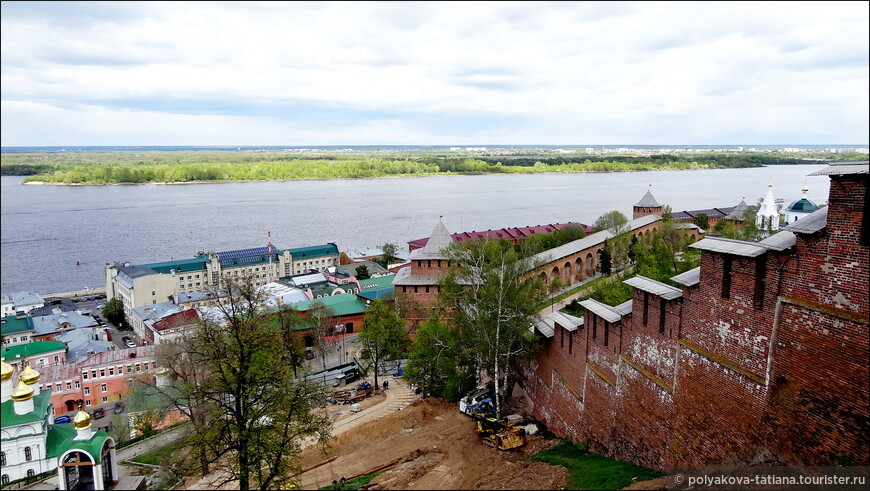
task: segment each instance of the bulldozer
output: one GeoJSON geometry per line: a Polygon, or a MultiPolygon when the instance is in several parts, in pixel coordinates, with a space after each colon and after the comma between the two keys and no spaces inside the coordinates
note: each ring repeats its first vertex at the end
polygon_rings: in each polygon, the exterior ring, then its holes
{"type": "Polygon", "coordinates": [[[474,417],[477,423],[478,431],[479,436],[483,438],[483,443],[489,446],[503,450],[509,450],[523,446],[526,442],[525,430],[510,423],[505,422],[496,418],[483,415],[475,414],[474,417]]]}

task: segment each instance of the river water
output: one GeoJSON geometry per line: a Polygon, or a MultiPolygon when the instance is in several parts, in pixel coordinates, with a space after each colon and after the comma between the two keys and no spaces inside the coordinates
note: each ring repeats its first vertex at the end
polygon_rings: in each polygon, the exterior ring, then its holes
{"type": "Polygon", "coordinates": [[[220,251],[265,246],[269,239],[279,249],[335,242],[341,251],[357,250],[392,242],[406,249],[408,241],[429,236],[440,214],[451,233],[574,221],[589,224],[606,211],[620,210],[630,218],[633,204],[639,201],[651,183],[654,197],[675,211],[734,206],[743,198],[751,205],[766,194],[768,181],[774,182],[774,195],[788,203],[799,198],[806,178],[810,199],[819,204],[827,201],[829,182],[827,177],[805,177],[823,165],[798,165],[743,169],[584,174],[497,175],[169,185],[153,184],[121,186],[58,186],[20,185],[22,177],[3,176],[0,183],[2,194],[2,293],[27,290],[45,294],[104,286],[104,263],[119,260],[137,264],[192,257],[198,251],[220,251]]]}

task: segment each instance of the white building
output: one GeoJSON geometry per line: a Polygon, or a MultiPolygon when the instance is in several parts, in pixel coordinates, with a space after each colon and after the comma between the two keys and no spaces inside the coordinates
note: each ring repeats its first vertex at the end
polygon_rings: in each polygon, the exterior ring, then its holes
{"type": "Polygon", "coordinates": [[[772,183],[768,183],[768,191],[757,213],[756,220],[756,224],[760,230],[775,231],[779,230],[780,218],[780,214],[772,192],[772,183]]]}
{"type": "Polygon", "coordinates": [[[819,206],[815,203],[807,198],[808,188],[805,184],[802,190],[802,198],[791,203],[785,208],[785,220],[788,225],[801,219],[818,210],[819,206]]]}
{"type": "Polygon", "coordinates": [[[30,292],[15,292],[2,295],[2,317],[12,316],[19,312],[27,313],[34,309],[42,307],[46,304],[39,294],[30,292]]]}
{"type": "Polygon", "coordinates": [[[40,373],[28,366],[19,373],[13,390],[15,368],[4,362],[2,366],[2,404],[2,426],[0,432],[2,447],[0,454],[0,481],[4,486],[13,481],[55,470],[58,474],[59,489],[86,489],[105,490],[116,484],[118,475],[114,441],[105,431],[94,431],[91,427],[91,416],[80,410],[71,423],[54,424],[54,411],[51,401],[52,390],[39,390],[40,373]]]}

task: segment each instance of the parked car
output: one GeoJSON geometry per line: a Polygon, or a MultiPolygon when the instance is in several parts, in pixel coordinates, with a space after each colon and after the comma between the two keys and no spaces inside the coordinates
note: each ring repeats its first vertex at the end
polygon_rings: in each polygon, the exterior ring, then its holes
{"type": "Polygon", "coordinates": [[[128,348],[133,348],[137,346],[137,344],[136,343],[129,340],[127,340],[125,344],[128,348]]]}
{"type": "Polygon", "coordinates": [[[115,414],[123,413],[125,409],[124,403],[120,402],[116,402],[113,410],[115,414]]]}
{"type": "Polygon", "coordinates": [[[71,418],[66,415],[62,415],[55,418],[54,421],[55,424],[60,424],[67,423],[71,422],[71,418]]]}
{"type": "Polygon", "coordinates": [[[315,358],[315,353],[311,350],[306,350],[305,355],[306,359],[310,360],[315,358]]]}
{"type": "Polygon", "coordinates": [[[102,418],[104,416],[105,412],[103,408],[100,407],[93,410],[93,418],[96,419],[102,418]]]}

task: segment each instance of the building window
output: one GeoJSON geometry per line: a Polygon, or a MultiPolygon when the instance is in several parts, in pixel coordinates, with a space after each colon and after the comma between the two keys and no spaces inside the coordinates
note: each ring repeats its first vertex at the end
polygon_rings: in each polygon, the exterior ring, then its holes
{"type": "Polygon", "coordinates": [[[141,371],[141,365],[138,363],[136,363],[135,366],[135,371],[137,372],[141,371]]]}
{"type": "Polygon", "coordinates": [[[114,367],[110,367],[109,370],[109,376],[114,376],[114,367]]]}
{"type": "Polygon", "coordinates": [[[149,362],[144,362],[144,370],[148,370],[149,368],[149,362]]]}
{"type": "Polygon", "coordinates": [[[25,461],[31,461],[32,459],[32,452],[30,447],[28,446],[24,448],[25,461]]]}
{"type": "Polygon", "coordinates": [[[101,391],[102,393],[106,393],[107,391],[107,384],[103,383],[102,385],[101,383],[101,391]]]}
{"type": "Polygon", "coordinates": [[[7,465],[6,456],[5,452],[0,451],[0,465],[4,465],[3,466],[7,465]]]}
{"type": "Polygon", "coordinates": [[[90,407],[92,405],[92,401],[90,400],[86,400],[85,403],[86,407],[90,407]]]}
{"type": "Polygon", "coordinates": [[[97,378],[97,374],[96,370],[92,370],[91,372],[91,376],[93,379],[97,378]]]}
{"type": "Polygon", "coordinates": [[[35,471],[32,469],[28,469],[27,472],[27,477],[31,477],[35,475],[35,471]]]}
{"type": "Polygon", "coordinates": [[[109,397],[105,396],[103,397],[102,398],[102,402],[104,403],[108,402],[108,398],[109,397]]]}
{"type": "Polygon", "coordinates": [[[88,380],[89,376],[88,372],[87,371],[83,371],[82,375],[84,380],[88,380]]]}
{"type": "Polygon", "coordinates": [[[70,382],[66,382],[66,390],[72,390],[72,383],[70,382]]]}
{"type": "Polygon", "coordinates": [[[54,358],[54,363],[57,364],[59,363],[59,356],[55,355],[54,358]]]}
{"type": "Polygon", "coordinates": [[[5,474],[3,474],[1,478],[0,476],[0,483],[4,484],[4,485],[9,483],[10,482],[10,478],[9,475],[5,474]]]}
{"type": "Polygon", "coordinates": [[[90,387],[85,387],[84,390],[84,395],[90,395],[90,387]]]}
{"type": "Polygon", "coordinates": [[[152,291],[152,296],[156,295],[156,291],[152,291]]]}
{"type": "Polygon", "coordinates": [[[101,378],[106,376],[106,372],[105,369],[100,369],[100,376],[101,378]]]}
{"type": "Polygon", "coordinates": [[[81,388],[81,384],[80,381],[75,381],[75,387],[76,389],[80,389],[81,388]]]}
{"type": "Polygon", "coordinates": [[[60,383],[56,383],[55,387],[57,392],[62,392],[62,384],[60,383]]]}

